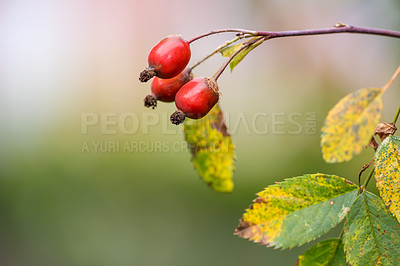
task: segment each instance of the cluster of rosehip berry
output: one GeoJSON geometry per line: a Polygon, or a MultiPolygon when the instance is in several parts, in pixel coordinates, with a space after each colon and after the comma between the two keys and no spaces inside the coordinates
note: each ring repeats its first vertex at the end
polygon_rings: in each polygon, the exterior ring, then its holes
{"type": "Polygon", "coordinates": [[[151,86],[152,94],[147,96],[144,100],[144,106],[154,108],[157,106],[157,101],[168,102],[174,102],[178,110],[171,115],[170,119],[172,123],[177,125],[182,123],[186,117],[194,119],[198,119],[205,116],[219,100],[219,89],[216,80],[212,78],[201,77],[193,79],[191,68],[187,67],[191,56],[190,43],[179,36],[169,36],[161,41],[153,47],[148,57],[148,68],[141,72],[139,79],[142,82],[146,82],[154,77],[151,86]]]}

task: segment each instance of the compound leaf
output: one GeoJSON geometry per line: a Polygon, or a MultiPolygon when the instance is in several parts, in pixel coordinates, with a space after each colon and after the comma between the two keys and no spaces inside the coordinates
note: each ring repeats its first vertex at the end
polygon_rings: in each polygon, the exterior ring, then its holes
{"type": "Polygon", "coordinates": [[[381,198],[367,191],[359,195],[351,208],[344,226],[344,232],[343,239],[347,261],[352,265],[400,265],[400,226],[398,222],[386,208],[381,198]]]}
{"type": "Polygon", "coordinates": [[[235,52],[241,48],[246,45],[249,45],[241,51],[234,57],[230,63],[230,70],[233,71],[233,70],[244,58],[248,53],[265,41],[266,40],[262,37],[255,37],[257,38],[253,38],[248,41],[238,44],[226,47],[226,48],[221,51],[221,53],[224,57],[228,57],[232,56],[235,52]]]}
{"type": "Polygon", "coordinates": [[[321,141],[322,151],[324,160],[330,163],[341,162],[350,160],[353,156],[360,153],[363,147],[367,146],[374,134],[376,125],[379,123],[381,116],[381,111],[383,107],[382,98],[383,89],[379,88],[364,88],[347,95],[339,101],[329,113],[322,128],[321,141]]]}
{"type": "Polygon", "coordinates": [[[399,152],[400,146],[400,138],[395,136],[388,136],[380,145],[377,150],[375,154],[375,171],[376,185],[385,204],[397,219],[400,221],[400,156],[399,152]]]}
{"type": "Polygon", "coordinates": [[[297,262],[296,266],[347,266],[346,259],[344,252],[344,247],[343,242],[339,239],[330,239],[323,241],[314,246],[307,250],[304,254],[300,255],[297,262]]]}
{"type": "Polygon", "coordinates": [[[196,120],[186,119],[184,126],[185,137],[192,154],[192,162],[200,177],[214,190],[220,192],[231,192],[234,186],[233,181],[234,162],[235,158],[234,147],[231,137],[227,129],[224,116],[218,104],[202,119],[196,120]]]}
{"type": "Polygon", "coordinates": [[[311,174],[292,178],[268,187],[257,194],[258,198],[255,199],[253,204],[249,207],[243,215],[237,228],[235,234],[243,238],[246,238],[260,244],[271,246],[284,249],[298,246],[315,239],[328,231],[335,226],[345,217],[357,195],[358,187],[349,181],[335,175],[315,174],[311,174]]]}

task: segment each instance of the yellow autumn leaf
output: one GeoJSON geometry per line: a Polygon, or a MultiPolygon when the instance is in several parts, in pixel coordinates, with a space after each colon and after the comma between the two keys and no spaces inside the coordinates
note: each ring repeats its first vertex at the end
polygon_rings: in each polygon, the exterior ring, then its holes
{"type": "Polygon", "coordinates": [[[352,159],[353,155],[359,154],[365,146],[367,146],[374,134],[376,125],[380,122],[382,107],[383,109],[382,96],[384,90],[381,88],[364,88],[347,95],[339,101],[329,113],[322,129],[321,144],[324,161],[331,163],[347,161],[352,159]]]}
{"type": "Polygon", "coordinates": [[[258,193],[254,202],[245,212],[240,220],[239,226],[235,229],[235,234],[241,237],[263,245],[272,246],[283,249],[298,246],[315,239],[328,231],[339,223],[347,214],[357,195],[358,187],[346,179],[334,175],[316,174],[311,174],[287,179],[270,186],[258,193]]]}
{"type": "Polygon", "coordinates": [[[376,185],[385,204],[397,219],[400,221],[400,156],[399,152],[400,146],[400,138],[395,136],[388,136],[381,144],[377,150],[375,157],[375,171],[376,185]]]}
{"type": "Polygon", "coordinates": [[[234,160],[235,160],[234,147],[231,137],[227,129],[224,116],[218,104],[205,116],[198,120],[187,119],[184,124],[184,128],[185,136],[192,154],[192,162],[194,167],[204,182],[208,184],[213,190],[225,193],[232,192],[234,186],[233,182],[234,160]]]}

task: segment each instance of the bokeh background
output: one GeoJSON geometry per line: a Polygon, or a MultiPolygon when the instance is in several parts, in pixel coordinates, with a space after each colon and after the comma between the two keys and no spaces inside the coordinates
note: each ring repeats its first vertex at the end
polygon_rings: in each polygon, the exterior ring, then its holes
{"type": "MultiPolygon", "coordinates": [[[[275,39],[265,43],[252,52],[232,73],[226,71],[219,81],[222,94],[221,105],[227,116],[236,147],[237,156],[234,193],[219,194],[210,190],[200,179],[192,167],[188,151],[184,148],[182,130],[169,124],[168,118],[175,108],[173,104],[160,104],[156,111],[143,108],[143,98],[149,93],[150,84],[139,84],[138,73],[146,67],[148,53],[153,45],[167,35],[181,34],[188,39],[213,29],[236,27],[257,30],[286,30],[329,27],[339,21],[350,24],[400,30],[400,6],[397,0],[386,1],[360,0],[313,1],[251,0],[196,1],[184,0],[123,1],[81,0],[62,1],[30,0],[2,0],[0,7],[0,265],[272,265],[293,265],[298,256],[315,243],[283,251],[257,245],[233,235],[238,220],[257,192],[276,181],[289,177],[318,172],[340,175],[356,182],[359,170],[371,159],[372,151],[368,149],[348,163],[327,164],[322,161],[319,143],[319,131],[329,110],[341,97],[354,90],[365,87],[383,86],[400,63],[400,48],[398,39],[353,34],[275,39]],[[292,125],[288,119],[291,113],[300,113],[297,120],[304,129],[298,134],[289,134],[292,125]],[[100,121],[85,132],[82,116],[89,113],[97,115],[100,121]],[[316,114],[316,131],[308,134],[305,129],[308,112],[316,114]],[[272,130],[274,113],[280,117],[279,132],[272,130]],[[122,129],[118,122],[122,115],[128,116],[122,129]],[[116,132],[105,135],[102,125],[116,132]],[[132,149],[123,151],[125,143],[132,144],[132,149]],[[111,148],[109,144],[121,145],[119,150],[111,148]],[[125,128],[135,129],[126,134],[125,128]],[[89,152],[84,147],[85,143],[89,145],[89,152]]],[[[192,43],[192,64],[202,58],[223,42],[232,38],[231,34],[221,34],[192,43]]],[[[384,121],[391,121],[400,99],[400,82],[396,81],[384,96],[384,121]]],[[[216,56],[196,69],[196,76],[212,76],[223,62],[222,56],[216,56]]],[[[336,228],[323,238],[338,236],[341,228],[336,228]]],[[[369,188],[376,192],[372,181],[369,188]]]]}

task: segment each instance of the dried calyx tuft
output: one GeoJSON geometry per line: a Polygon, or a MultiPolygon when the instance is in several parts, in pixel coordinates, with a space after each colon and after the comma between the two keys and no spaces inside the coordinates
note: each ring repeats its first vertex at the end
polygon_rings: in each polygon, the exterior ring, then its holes
{"type": "Polygon", "coordinates": [[[153,110],[156,106],[157,108],[157,100],[155,96],[153,95],[147,95],[144,100],[144,106],[150,108],[150,106],[153,110]]]}
{"type": "Polygon", "coordinates": [[[171,115],[170,120],[173,124],[178,125],[184,122],[186,116],[185,113],[179,110],[176,111],[171,115]]]}
{"type": "Polygon", "coordinates": [[[147,68],[141,72],[140,75],[139,80],[142,82],[146,82],[153,78],[153,77],[157,75],[156,74],[155,70],[152,68],[147,68]]]}

